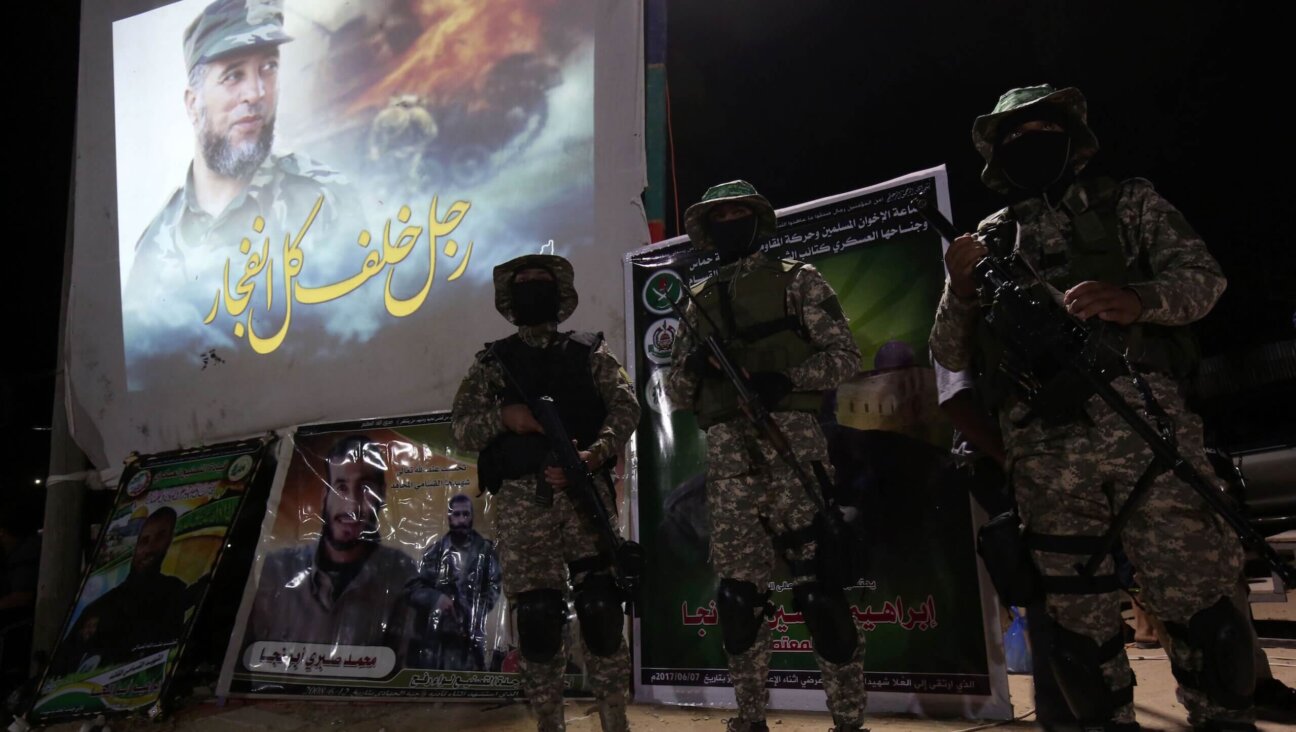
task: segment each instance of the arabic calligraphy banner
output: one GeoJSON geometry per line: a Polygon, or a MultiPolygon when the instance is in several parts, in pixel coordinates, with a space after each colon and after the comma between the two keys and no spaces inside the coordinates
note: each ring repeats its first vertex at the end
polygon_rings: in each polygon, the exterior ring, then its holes
{"type": "MultiPolygon", "coordinates": [[[[865,635],[869,710],[1009,718],[1011,713],[994,597],[975,557],[972,512],[967,494],[947,487],[949,428],[940,418],[926,341],[943,280],[940,240],[909,204],[919,196],[950,212],[946,175],[943,166],[865,189],[781,210],[776,234],[763,246],[768,255],[812,262],[835,288],[868,367],[826,399],[822,415],[838,492],[854,494],[872,552],[869,576],[848,593],[855,619],[865,635]]],[[[678,321],[670,315],[669,299],[716,272],[715,257],[700,257],[683,237],[627,255],[628,327],[637,345],[633,362],[636,385],[646,408],[634,439],[637,535],[650,556],[636,641],[637,699],[648,701],[726,706],[734,705],[714,600],[718,579],[707,564],[709,534],[705,495],[705,438],[691,413],[674,410],[663,395],[678,321]]],[[[794,610],[786,575],[775,575],[771,625],[774,651],[768,683],[774,707],[825,709],[825,698],[803,617],[794,610]]]]}
{"type": "MultiPolygon", "coordinates": [[[[489,494],[479,496],[475,457],[454,450],[448,413],[306,427],[281,442],[280,459],[254,563],[227,652],[219,686],[223,693],[255,696],[509,698],[519,695],[516,648],[501,587],[502,572],[495,543],[495,518],[489,494]]],[[[569,666],[568,687],[575,692],[585,688],[580,667],[569,666]]]]}
{"type": "Polygon", "coordinates": [[[141,710],[160,702],[190,638],[192,626],[209,593],[213,577],[225,553],[228,538],[260,470],[265,443],[260,440],[147,457],[129,464],[121,476],[119,490],[73,607],[42,678],[31,721],[45,724],[76,717],[141,710]]]}
{"type": "Polygon", "coordinates": [[[495,264],[546,247],[574,261],[583,303],[572,325],[622,338],[616,261],[607,247],[646,244],[648,230],[637,201],[643,182],[640,111],[639,3],[610,0],[507,0],[358,3],[347,0],[182,0],[170,3],[111,0],[90,5],[83,17],[82,110],[112,110],[112,118],[79,127],[73,301],[68,335],[77,440],[98,463],[124,453],[126,435],[147,446],[189,444],[308,420],[352,418],[447,403],[466,364],[459,346],[476,341],[480,320],[495,317],[490,281],[495,264]],[[321,401],[312,387],[344,381],[348,385],[321,401]],[[407,379],[410,360],[426,364],[418,379],[407,379]]]}

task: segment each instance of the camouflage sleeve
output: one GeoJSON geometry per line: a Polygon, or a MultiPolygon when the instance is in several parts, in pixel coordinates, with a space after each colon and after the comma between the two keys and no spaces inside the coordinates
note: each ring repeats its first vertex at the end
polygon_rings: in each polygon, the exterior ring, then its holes
{"type": "Polygon", "coordinates": [[[979,301],[975,296],[967,299],[960,298],[952,292],[947,281],[940,301],[938,305],[932,330],[929,337],[929,346],[933,359],[942,366],[952,371],[962,371],[971,367],[974,353],[974,334],[977,320],[980,314],[979,301]]]}
{"type": "Polygon", "coordinates": [[[628,376],[604,341],[591,353],[591,371],[604,403],[607,413],[597,439],[587,448],[591,453],[591,464],[602,464],[618,455],[638,424],[640,413],[640,406],[637,399],[634,386],[630,382],[628,376]]]}
{"type": "Polygon", "coordinates": [[[799,313],[802,326],[818,351],[803,362],[789,369],[787,373],[795,389],[804,391],[832,389],[859,372],[863,359],[849,327],[849,323],[835,292],[819,272],[812,265],[804,265],[797,273],[787,291],[787,304],[790,312],[799,313]]]}
{"type": "Polygon", "coordinates": [[[1142,301],[1144,309],[1138,321],[1166,325],[1184,325],[1204,317],[1212,308],[1226,287],[1226,280],[1218,264],[1208,251],[1204,242],[1175,207],[1158,194],[1147,180],[1135,179],[1124,184],[1119,207],[1122,225],[1136,243],[1151,270],[1151,280],[1130,285],[1142,301]]]}
{"type": "Polygon", "coordinates": [[[452,430],[456,445],[459,449],[467,451],[479,451],[485,448],[493,438],[505,431],[496,395],[503,387],[502,375],[495,363],[484,360],[485,351],[481,351],[474,357],[474,362],[455,395],[452,408],[452,430]]]}
{"type": "Polygon", "coordinates": [[[685,306],[684,321],[680,323],[672,349],[672,366],[667,377],[665,387],[667,402],[674,407],[692,409],[701,378],[683,366],[686,359],[696,348],[706,348],[694,335],[693,330],[688,324],[696,322],[697,313],[691,301],[685,306]]]}

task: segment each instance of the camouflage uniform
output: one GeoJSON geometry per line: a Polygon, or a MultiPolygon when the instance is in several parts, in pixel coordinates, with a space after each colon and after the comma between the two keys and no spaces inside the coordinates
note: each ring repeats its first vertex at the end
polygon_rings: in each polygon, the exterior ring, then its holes
{"type": "MultiPolygon", "coordinates": [[[[1027,535],[1074,538],[1102,536],[1153,457],[1147,445],[1098,395],[1083,404],[1083,416],[1057,425],[1029,416],[1026,404],[1011,396],[998,405],[1013,487],[1027,535]]],[[[1143,603],[1167,621],[1187,624],[1192,616],[1230,594],[1243,560],[1239,542],[1193,490],[1169,473],[1162,473],[1120,536],[1122,547],[1140,573],[1143,603]]],[[[1138,323],[1181,327],[1206,315],[1227,284],[1218,266],[1181,214],[1141,178],[1119,183],[1115,199],[1116,220],[1128,270],[1135,273],[1140,260],[1150,266],[1151,280],[1129,284],[1144,304],[1138,323]]],[[[1102,674],[1111,690],[1123,690],[1133,684],[1133,675],[1120,643],[1122,626],[1111,557],[1105,559],[1092,583],[1084,583],[1074,568],[1086,550],[1077,546],[1070,552],[1042,550],[1036,542],[1031,551],[1044,580],[1048,613],[1064,630],[1082,635],[1103,648],[1102,674]]],[[[1016,252],[1046,281],[1066,275],[1071,265],[1074,228],[1069,211],[1036,195],[988,218],[982,226],[1011,217],[1018,225],[1016,252]]],[[[961,370],[976,365],[976,332],[985,302],[957,297],[947,282],[929,341],[933,357],[946,369],[961,370]]],[[[1186,408],[1179,383],[1169,374],[1153,372],[1143,376],[1176,432],[1179,450],[1205,476],[1213,475],[1203,450],[1201,420],[1186,408]]],[[[1006,93],[1032,93],[1039,103],[1065,105],[1075,121],[1070,138],[1079,144],[1070,158],[1078,173],[1098,146],[1084,122],[1083,99],[1074,88],[1055,92],[1048,86],[1006,93]]],[[[1247,719],[1249,710],[1226,710],[1196,689],[1182,687],[1191,724],[1203,724],[1212,719],[1247,719]]],[[[985,126],[980,118],[973,138],[988,163],[982,178],[991,187],[1008,193],[1008,180],[991,162],[994,132],[985,126]]],[[[1180,640],[1169,648],[1178,675],[1202,669],[1201,651],[1180,640]]],[[[1145,405],[1130,377],[1120,376],[1112,386],[1139,414],[1145,405]]],[[[1133,723],[1133,703],[1120,704],[1113,722],[1133,723]]],[[[1079,178],[1062,196],[1085,195],[1085,178],[1079,178]]]]}
{"type": "MultiPolygon", "coordinates": [[[[768,588],[774,568],[776,537],[808,529],[817,511],[795,474],[744,416],[713,424],[707,431],[707,496],[711,535],[711,560],[717,576],[768,588]]],[[[859,371],[862,357],[830,285],[812,265],[801,265],[785,291],[785,312],[795,315],[816,352],[786,373],[797,391],[829,391],[859,371]]],[[[729,729],[744,732],[763,723],[767,701],[766,683],[771,655],[769,626],[762,620],[756,642],[743,654],[727,655],[739,716],[729,721],[729,729]]],[[[835,723],[846,728],[857,728],[863,721],[867,695],[863,669],[863,636],[848,662],[833,664],[815,652],[835,723]]],[[[702,382],[698,374],[682,365],[688,355],[705,348],[689,324],[697,324],[699,315],[691,302],[673,349],[676,356],[666,384],[668,402],[696,411],[702,382]]],[[[815,414],[802,411],[776,411],[771,414],[809,475],[813,475],[812,462],[828,463],[828,446],[815,414]]],[[[715,277],[729,281],[735,298],[741,297],[745,277],[778,263],[758,251],[722,267],[715,277]]],[[[792,584],[799,585],[816,580],[809,566],[817,547],[813,540],[778,553],[793,569],[792,584]]],[[[762,197],[754,202],[764,235],[773,231],[773,213],[762,197]]],[[[705,233],[693,227],[689,233],[696,243],[705,240],[705,233]]]]}
{"type": "MultiPolygon", "coordinates": [[[[505,480],[496,495],[498,543],[506,595],[512,605],[519,593],[540,589],[568,590],[568,563],[587,558],[596,551],[596,534],[581,518],[567,492],[555,489],[552,506],[541,506],[535,501],[536,477],[505,480]]],[[[453,432],[459,449],[480,451],[506,430],[501,419],[499,395],[507,386],[498,361],[483,351],[478,353],[453,402],[453,432]]],[[[597,440],[579,448],[590,452],[590,464],[613,465],[638,422],[640,410],[634,389],[621,365],[604,342],[591,352],[589,367],[607,412],[597,440]]],[[[599,704],[603,731],[627,730],[626,707],[630,678],[629,645],[623,641],[615,654],[604,658],[592,653],[581,638],[589,678],[599,704]]],[[[551,662],[543,664],[521,659],[522,684],[542,732],[565,730],[562,697],[566,653],[564,648],[551,662]]],[[[495,269],[496,307],[511,322],[516,322],[508,295],[510,278],[516,271],[558,257],[524,257],[495,269]]],[[[577,306],[570,268],[544,266],[555,271],[562,299],[558,321],[564,320],[577,306]]],[[[557,322],[518,328],[519,337],[530,346],[544,346],[558,336],[557,322]]],[[[604,494],[606,505],[614,505],[614,488],[598,475],[594,483],[604,494]]],[[[579,584],[585,572],[571,571],[571,584],[579,584]]]]}

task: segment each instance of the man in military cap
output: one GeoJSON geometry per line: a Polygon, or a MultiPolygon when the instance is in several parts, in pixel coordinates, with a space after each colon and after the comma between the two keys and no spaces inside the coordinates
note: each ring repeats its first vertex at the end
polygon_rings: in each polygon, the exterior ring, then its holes
{"type": "Polygon", "coordinates": [[[1041,85],[1005,92],[992,112],[975,120],[972,139],[986,162],[982,182],[1008,197],[1011,205],[981,222],[981,237],[962,236],[950,245],[945,258],[949,276],[929,341],[934,358],[951,371],[975,367],[982,375],[977,389],[998,415],[1017,504],[1054,628],[1052,647],[1039,662],[1048,663],[1072,713],[1086,729],[1134,730],[1133,675],[1124,651],[1114,561],[1108,556],[1093,578],[1076,570],[1093,551],[1139,480],[1152,480],[1152,489],[1120,533],[1120,546],[1141,574],[1142,601],[1165,621],[1172,637],[1169,656],[1191,724],[1199,730],[1251,729],[1254,673],[1247,620],[1228,599],[1243,561],[1239,542],[1195,492],[1158,463],[1142,438],[1091,390],[1054,388],[1057,399],[1028,406],[1011,389],[1007,373],[1022,368],[982,319],[1002,307],[977,290],[972,268],[987,252],[986,240],[1011,253],[1019,282],[1120,341],[1129,365],[1111,386],[1138,412],[1176,439],[1179,451],[1206,477],[1212,474],[1204,452],[1201,422],[1184,404],[1178,381],[1192,369],[1195,349],[1185,327],[1209,312],[1226,285],[1220,268],[1184,217],[1142,178],[1119,182],[1090,172],[1089,165],[1099,146],[1086,121],[1086,103],[1079,90],[1041,85]]]}
{"type": "Polygon", "coordinates": [[[596,549],[596,532],[578,514],[562,471],[549,462],[550,445],[523,397],[551,396],[566,430],[595,479],[594,484],[606,506],[615,507],[611,469],[638,422],[640,409],[629,378],[599,333],[560,332],[557,326],[571,315],[578,303],[572,266],[565,258],[549,255],[525,255],[493,269],[497,311],[518,327],[516,333],[479,351],[453,402],[452,427],[459,448],[480,451],[478,470],[483,486],[496,495],[498,544],[506,595],[516,616],[523,685],[542,732],[565,730],[562,703],[568,580],[570,576],[585,657],[604,732],[627,730],[626,708],[630,671],[621,596],[609,571],[612,558],[596,549]]]}
{"type": "Polygon", "coordinates": [[[410,666],[433,669],[482,671],[487,669],[485,620],[499,599],[502,571],[494,543],[473,529],[473,500],[467,495],[459,492],[449,500],[447,516],[448,532],[424,552],[417,576],[409,581],[405,591],[410,605],[417,611],[413,638],[410,645],[410,666]]]}
{"type": "Polygon", "coordinates": [[[750,385],[769,410],[809,475],[828,463],[828,447],[816,417],[826,392],[860,371],[861,356],[834,290],[811,264],[776,260],[760,252],[760,244],[775,231],[776,216],[768,201],[744,180],[714,186],[686,212],[686,230],[695,247],[718,254],[722,267],[698,289],[695,301],[708,313],[709,321],[690,302],[667,382],[668,401],[691,408],[707,435],[707,498],[710,515],[712,561],[719,580],[717,608],[737,702],[737,716],[727,721],[730,732],[764,732],[771,645],[766,619],[775,552],[789,566],[795,603],[809,627],[836,731],[861,729],[866,701],[862,643],[842,587],[820,577],[816,563],[815,508],[793,471],[740,412],[735,388],[723,375],[695,331],[716,324],[733,360],[748,373],[750,385]]]}
{"type": "Polygon", "coordinates": [[[239,247],[245,236],[258,245],[267,234],[276,242],[302,229],[320,197],[324,199],[307,235],[312,243],[340,234],[353,238],[359,230],[359,208],[350,189],[339,174],[299,154],[272,154],[278,99],[279,46],[292,40],[283,30],[282,0],[215,0],[184,30],[183,49],[189,79],[183,101],[195,134],[195,153],[183,186],[176,190],[139,239],[122,300],[128,347],[160,339],[158,330],[168,334],[168,348],[197,338],[215,296],[224,285],[222,270],[231,258],[236,273],[248,254],[239,247]],[[259,216],[261,228],[253,228],[259,216]]]}

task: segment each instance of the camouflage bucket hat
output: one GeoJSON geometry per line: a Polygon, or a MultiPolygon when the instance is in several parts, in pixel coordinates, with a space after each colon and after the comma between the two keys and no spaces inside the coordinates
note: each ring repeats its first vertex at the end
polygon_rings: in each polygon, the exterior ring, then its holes
{"type": "Polygon", "coordinates": [[[558,322],[566,320],[575,311],[579,300],[574,284],[574,269],[567,259],[554,255],[533,254],[522,256],[496,266],[493,271],[496,309],[510,322],[516,324],[512,306],[510,286],[514,277],[519,271],[527,269],[545,269],[553,275],[558,286],[559,303],[558,322]]]}
{"type": "Polygon", "coordinates": [[[283,29],[283,0],[215,0],[185,29],[183,44],[187,70],[191,71],[198,64],[209,62],[225,55],[262,46],[277,45],[293,40],[283,29]]]}
{"type": "Polygon", "coordinates": [[[773,235],[776,227],[776,214],[767,199],[759,194],[751,184],[741,179],[713,186],[706,191],[701,201],[689,207],[685,214],[685,229],[691,241],[696,248],[704,250],[713,248],[714,245],[706,230],[706,218],[711,209],[720,203],[731,202],[744,204],[750,207],[757,218],[757,239],[773,235]]]}
{"type": "Polygon", "coordinates": [[[975,147],[986,162],[980,178],[988,187],[1001,192],[1010,191],[1013,187],[993,160],[995,147],[1000,137],[1000,128],[1005,120],[1028,116],[1031,110],[1052,104],[1066,116],[1073,146],[1072,159],[1076,172],[1083,168],[1099,149],[1098,141],[1087,124],[1087,107],[1085,98],[1079,90],[1073,87],[1056,90],[1052,85],[1044,84],[1035,86],[1010,89],[1001,96],[991,113],[978,117],[973,124],[972,136],[975,147]]]}

